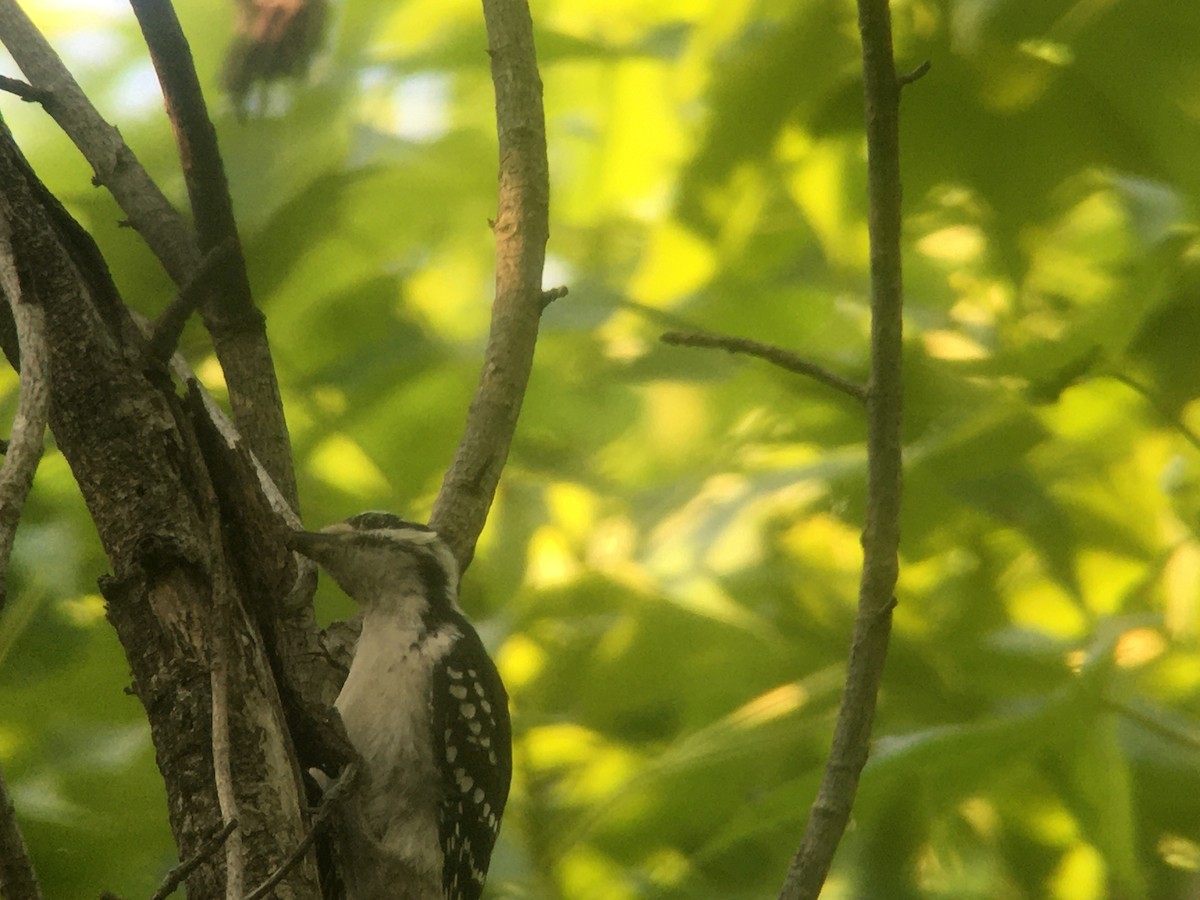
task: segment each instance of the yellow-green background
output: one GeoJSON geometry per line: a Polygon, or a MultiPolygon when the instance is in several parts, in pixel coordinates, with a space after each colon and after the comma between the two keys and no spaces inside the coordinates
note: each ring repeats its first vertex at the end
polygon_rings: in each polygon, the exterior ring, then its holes
{"type": "MultiPolygon", "coordinates": [[[[852,400],[756,361],[658,344],[661,330],[695,326],[778,342],[861,380],[867,352],[865,181],[856,21],[850,0],[534,0],[550,143],[553,218],[546,285],[569,284],[572,295],[548,309],[519,433],[464,596],[512,691],[517,774],[491,876],[491,896],[593,900],[772,897],[799,837],[829,739],[854,602],[864,481],[863,416],[852,400]]],[[[931,74],[905,93],[906,476],[899,600],[872,761],[826,894],[829,898],[1182,898],[1195,896],[1200,855],[1200,440],[1200,5],[1176,0],[898,0],[893,4],[899,65],[933,61],[931,74]]],[[[179,3],[217,119],[257,297],[266,312],[296,451],[306,522],[317,526],[368,507],[426,516],[453,449],[479,369],[491,291],[496,152],[485,34],[475,0],[335,2],[334,29],[305,86],[270,91],[262,114],[240,121],[215,86],[234,11],[227,0],[179,3]]],[[[50,450],[18,536],[0,639],[0,757],[48,897],[147,896],[174,859],[147,731],[94,584],[106,565],[63,458],[50,450]]],[[[116,1],[27,4],[91,95],[174,198],[184,195],[167,126],[132,16],[116,1]]],[[[151,314],[174,290],[68,143],[40,110],[7,96],[0,105],[39,172],[98,238],[127,301],[151,314]]],[[[183,347],[214,390],[220,379],[200,329],[192,325],[183,347]]],[[[3,422],[15,407],[16,377],[0,372],[3,422]]],[[[323,587],[322,617],[347,613],[348,601],[323,587]]]]}

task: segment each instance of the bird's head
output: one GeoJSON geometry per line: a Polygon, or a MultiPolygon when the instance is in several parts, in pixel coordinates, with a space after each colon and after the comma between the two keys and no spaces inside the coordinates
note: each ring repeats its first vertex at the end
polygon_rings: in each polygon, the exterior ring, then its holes
{"type": "Polygon", "coordinates": [[[456,610],[459,574],[456,560],[448,547],[432,529],[425,525],[405,520],[391,513],[372,511],[359,514],[316,532],[298,531],[291,533],[289,548],[317,562],[351,598],[368,610],[391,603],[404,602],[415,595],[423,597],[429,602],[431,612],[456,610]]]}

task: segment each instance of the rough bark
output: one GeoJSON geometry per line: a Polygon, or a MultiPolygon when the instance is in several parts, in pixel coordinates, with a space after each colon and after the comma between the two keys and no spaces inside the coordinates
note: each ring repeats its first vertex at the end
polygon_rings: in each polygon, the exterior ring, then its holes
{"type": "MultiPolygon", "coordinates": [[[[182,857],[195,855],[217,827],[235,815],[239,820],[241,878],[248,887],[268,877],[305,835],[299,772],[263,644],[232,562],[215,492],[186,410],[163,369],[149,360],[141,333],[128,316],[93,242],[38,182],[7,131],[0,128],[0,203],[13,229],[11,240],[24,300],[42,307],[49,350],[50,422],[57,443],[72,468],[114,571],[102,583],[110,617],[128,657],[134,690],[146,710],[169,801],[170,822],[182,857]]],[[[192,897],[223,897],[228,861],[218,856],[199,865],[186,882],[192,897]]],[[[279,897],[319,897],[312,860],[295,868],[279,887],[279,897]]]]}

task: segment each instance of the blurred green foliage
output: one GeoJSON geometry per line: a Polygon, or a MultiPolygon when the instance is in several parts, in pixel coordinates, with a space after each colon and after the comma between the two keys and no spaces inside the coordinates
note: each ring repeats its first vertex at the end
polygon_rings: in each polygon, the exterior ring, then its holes
{"type": "MultiPolygon", "coordinates": [[[[662,329],[694,326],[777,342],[861,379],[867,355],[865,177],[855,17],[850,1],[536,0],[554,196],[547,284],[569,283],[571,295],[549,308],[517,441],[463,596],[510,684],[517,736],[515,789],[492,871],[491,896],[593,900],[772,897],[798,840],[828,744],[856,593],[864,463],[862,411],[846,398],[755,361],[658,344],[662,329]]],[[[832,898],[1186,898],[1200,890],[1200,166],[1200,5],[1169,0],[894,0],[897,57],[903,69],[930,58],[933,72],[904,93],[907,344],[903,572],[873,757],[825,896],[832,898]]],[[[343,1],[308,84],[271,87],[244,122],[214,88],[233,13],[225,0],[179,4],[217,117],[258,298],[266,310],[294,438],[306,520],[319,525],[366,507],[427,514],[478,374],[491,290],[495,142],[485,38],[477,3],[460,0],[343,1]]],[[[63,459],[51,451],[41,469],[12,564],[13,601],[0,622],[0,756],[49,898],[148,894],[173,859],[152,749],[93,585],[106,566],[63,459]]],[[[82,1],[28,4],[96,100],[174,197],[183,190],[149,65],[123,5],[82,1]]],[[[64,138],[39,110],[9,98],[2,107],[40,173],[96,235],[130,304],[153,313],[173,290],[64,138]]],[[[183,345],[209,384],[221,385],[201,331],[192,325],[183,345]]],[[[321,615],[343,615],[349,602],[323,587],[321,615]]],[[[15,405],[15,376],[0,374],[5,413],[15,405]]]]}

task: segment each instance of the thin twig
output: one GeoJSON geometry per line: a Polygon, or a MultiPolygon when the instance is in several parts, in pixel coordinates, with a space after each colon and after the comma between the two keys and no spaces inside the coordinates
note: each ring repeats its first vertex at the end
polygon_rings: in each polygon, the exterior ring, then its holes
{"type": "Polygon", "coordinates": [[[210,837],[191,857],[172,868],[163,879],[150,900],[164,900],[177,890],[190,874],[223,845],[236,828],[238,824],[236,820],[229,820],[210,837]]]}
{"type": "Polygon", "coordinates": [[[897,81],[900,87],[905,87],[919,80],[927,74],[931,67],[931,61],[926,59],[914,69],[906,73],[901,74],[897,76],[897,81]]]}
{"type": "Polygon", "coordinates": [[[843,393],[862,403],[867,400],[867,392],[864,387],[792,352],[779,347],[748,339],[704,332],[693,332],[689,333],[673,331],[665,333],[659,338],[665,343],[678,346],[721,349],[731,353],[740,353],[763,359],[790,372],[806,376],[843,393]]]}
{"type": "Polygon", "coordinates": [[[555,288],[544,290],[541,295],[541,307],[543,311],[557,300],[567,296],[569,292],[568,286],[560,286],[555,288]]]}
{"type": "Polygon", "coordinates": [[[204,258],[192,279],[183,287],[155,322],[148,343],[148,352],[152,358],[164,364],[168,363],[174,353],[186,322],[203,298],[213,275],[219,265],[227,262],[233,249],[232,242],[226,241],[209,252],[204,258]]]}
{"type": "Polygon", "coordinates": [[[51,96],[48,92],[37,88],[22,80],[6,76],[0,75],[0,90],[14,95],[27,102],[43,103],[51,96]]]}
{"type": "Polygon", "coordinates": [[[328,820],[331,813],[340,802],[357,775],[357,765],[352,763],[344,768],[340,775],[326,790],[312,821],[312,825],[302,841],[272,875],[248,895],[244,900],[259,900],[266,897],[299,862],[308,852],[328,820]]]}
{"type": "Polygon", "coordinates": [[[868,161],[869,225],[871,256],[871,356],[867,411],[867,503],[863,538],[863,565],[844,690],[837,717],[829,759],[799,847],[792,860],[781,893],[782,900],[815,900],[821,892],[836,850],[849,820],[861,774],[869,753],[871,733],[890,635],[898,568],[901,461],[902,357],[901,190],[899,155],[899,113],[900,85],[895,72],[888,0],[858,0],[862,44],[868,161]]]}
{"type": "Polygon", "coordinates": [[[9,210],[0,206],[0,288],[7,299],[15,322],[20,356],[20,380],[18,406],[9,443],[0,471],[0,612],[4,608],[7,592],[7,569],[18,523],[43,451],[50,404],[50,358],[45,336],[44,309],[23,295],[12,246],[9,210]]]}
{"type": "Polygon", "coordinates": [[[8,794],[4,776],[0,771],[0,896],[8,900],[40,900],[41,893],[31,861],[16,819],[14,806],[8,794]]]}
{"type": "Polygon", "coordinates": [[[549,232],[549,180],[541,81],[538,73],[532,23],[527,0],[483,0],[495,94],[499,153],[499,185],[497,214],[493,229],[496,242],[496,284],[489,339],[479,385],[471,404],[464,432],[436,500],[430,523],[449,544],[463,569],[469,564],[508,454],[529,377],[542,307],[541,281],[549,232]]]}

